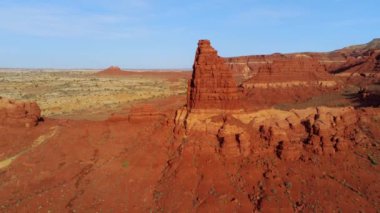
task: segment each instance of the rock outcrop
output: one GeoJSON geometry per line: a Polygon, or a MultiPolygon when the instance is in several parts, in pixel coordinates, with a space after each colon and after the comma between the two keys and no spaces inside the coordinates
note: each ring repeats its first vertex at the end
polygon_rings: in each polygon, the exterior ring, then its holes
{"type": "Polygon", "coordinates": [[[259,55],[225,58],[226,62],[232,71],[234,77],[240,84],[251,79],[263,80],[267,82],[294,81],[312,81],[333,78],[328,73],[327,67],[334,66],[337,60],[340,64],[346,60],[339,57],[337,59],[329,59],[330,56],[325,56],[318,54],[307,53],[291,54],[278,54],[266,55],[259,55]],[[300,76],[299,71],[304,74],[300,76]],[[270,81],[266,78],[270,76],[270,81]]]}
{"type": "Polygon", "coordinates": [[[0,97],[0,126],[24,127],[31,127],[37,125],[41,117],[41,111],[39,107],[35,102],[25,101],[15,101],[0,97]]]}
{"type": "Polygon", "coordinates": [[[98,76],[120,76],[124,75],[125,72],[119,67],[115,66],[111,66],[106,69],[95,74],[98,76]]]}
{"type": "Polygon", "coordinates": [[[209,40],[199,40],[198,46],[193,67],[193,73],[192,78],[189,82],[188,87],[188,95],[187,106],[189,110],[196,109],[216,109],[225,110],[240,109],[239,102],[241,96],[241,91],[237,85],[228,67],[223,58],[219,57],[216,50],[211,45],[209,40]]]}
{"type": "Polygon", "coordinates": [[[256,55],[235,57],[225,58],[226,63],[227,63],[232,71],[235,78],[240,83],[256,75],[260,69],[264,68],[276,61],[292,61],[299,56],[309,57],[323,65],[329,73],[340,73],[355,67],[364,63],[371,58],[372,53],[380,50],[380,39],[375,39],[366,44],[352,46],[329,52],[320,53],[308,52],[285,54],[276,53],[269,55],[256,55]]]}
{"type": "Polygon", "coordinates": [[[243,83],[243,87],[283,87],[302,86],[306,86],[315,84],[329,87],[330,86],[335,86],[336,84],[331,75],[327,72],[325,68],[319,61],[308,56],[299,55],[301,56],[292,57],[284,59],[275,59],[270,63],[266,63],[257,68],[257,73],[252,77],[248,80],[243,83]]]}
{"type": "MultiPolygon", "coordinates": [[[[299,100],[326,92],[325,88],[333,88],[336,84],[333,77],[319,61],[309,55],[295,55],[289,56],[277,55],[269,62],[259,64],[255,75],[238,86],[234,77],[227,64],[226,60],[218,56],[216,51],[212,48],[208,40],[200,40],[195,59],[193,77],[189,83],[187,107],[178,110],[175,119],[176,126],[174,133],[191,135],[196,134],[214,136],[216,146],[215,150],[227,157],[233,157],[246,156],[252,154],[262,154],[275,153],[280,159],[289,160],[298,160],[303,152],[331,155],[338,151],[342,151],[361,140],[351,136],[360,135],[357,131],[357,124],[360,119],[359,113],[353,108],[340,108],[314,107],[301,110],[292,110],[288,111],[269,109],[258,111],[253,106],[261,101],[268,101],[283,103],[292,98],[299,100]],[[225,110],[227,109],[243,109],[241,110],[225,110]]],[[[266,60],[266,57],[258,57],[259,60],[266,60]]]]}
{"type": "Polygon", "coordinates": [[[361,87],[367,87],[368,85],[376,83],[380,81],[380,50],[374,50],[366,52],[366,56],[351,57],[343,64],[337,69],[334,72],[337,76],[345,78],[347,81],[347,83],[359,85],[361,87]]]}
{"type": "Polygon", "coordinates": [[[185,127],[189,135],[198,134],[214,135],[221,152],[228,157],[233,157],[246,156],[250,154],[264,155],[267,154],[276,154],[280,159],[287,160],[298,160],[304,151],[312,153],[319,154],[331,155],[338,151],[343,151],[357,143],[361,143],[365,138],[365,133],[359,131],[358,124],[360,120],[360,115],[355,109],[350,107],[344,108],[336,108],[318,107],[299,110],[284,111],[272,109],[249,113],[234,113],[226,115],[221,115],[217,113],[189,113],[185,119],[179,112],[176,121],[177,125],[183,122],[187,123],[185,127]]]}

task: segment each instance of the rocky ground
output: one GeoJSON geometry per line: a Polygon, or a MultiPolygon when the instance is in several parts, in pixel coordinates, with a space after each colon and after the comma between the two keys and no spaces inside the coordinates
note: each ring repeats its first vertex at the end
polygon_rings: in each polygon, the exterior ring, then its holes
{"type": "Polygon", "coordinates": [[[264,110],[251,114],[236,114],[228,118],[207,114],[203,118],[196,114],[189,118],[186,128],[172,119],[183,104],[185,97],[176,96],[138,105],[128,112],[115,114],[105,121],[82,121],[46,118],[34,128],[16,127],[1,127],[0,196],[0,209],[5,212],[26,212],[30,211],[55,212],[69,211],[74,212],[97,211],[109,212],[132,211],[150,211],[154,212],[181,211],[189,212],[198,211],[244,212],[255,210],[264,212],[281,210],[285,212],[324,211],[351,211],[352,209],[371,212],[379,209],[379,193],[380,133],[378,129],[380,118],[380,109],[322,108],[297,111],[264,110]],[[305,119],[312,126],[319,122],[321,131],[309,131],[305,119]],[[329,116],[316,117],[328,111],[329,116]],[[323,136],[329,141],[319,142],[323,136]],[[339,118],[334,124],[334,116],[339,118]]]}

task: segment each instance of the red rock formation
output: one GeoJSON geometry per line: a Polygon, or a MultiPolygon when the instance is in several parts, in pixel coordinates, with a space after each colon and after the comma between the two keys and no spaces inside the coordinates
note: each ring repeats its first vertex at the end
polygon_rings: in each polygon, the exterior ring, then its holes
{"type": "Polygon", "coordinates": [[[380,39],[375,39],[370,42],[366,44],[352,46],[329,52],[321,53],[307,52],[287,54],[279,54],[279,53],[268,55],[256,55],[235,57],[225,58],[225,60],[228,64],[230,68],[233,72],[233,75],[239,83],[252,77],[256,74],[261,67],[265,67],[272,63],[276,60],[292,60],[296,57],[300,55],[310,57],[314,59],[324,65],[327,71],[331,73],[336,73],[343,72],[346,70],[361,64],[366,61],[370,57],[372,52],[380,49],[380,39]]]}
{"type": "Polygon", "coordinates": [[[191,77],[191,72],[188,70],[134,70],[123,70],[118,67],[114,66],[110,67],[94,74],[94,75],[100,77],[140,77],[155,78],[166,79],[170,81],[177,81],[181,79],[190,79],[191,77]]]}
{"type": "Polygon", "coordinates": [[[0,126],[23,126],[28,127],[37,125],[41,115],[41,111],[39,107],[35,102],[31,102],[15,101],[7,99],[0,97],[0,126]]]}
{"type": "Polygon", "coordinates": [[[344,150],[355,143],[359,143],[361,139],[351,137],[357,133],[357,126],[360,118],[359,112],[350,107],[344,108],[336,108],[319,107],[300,110],[283,111],[270,109],[251,113],[233,113],[220,120],[218,112],[207,114],[190,113],[186,118],[177,113],[176,124],[187,123],[184,127],[189,135],[195,132],[210,135],[215,135],[218,141],[221,153],[230,158],[249,155],[251,153],[260,155],[266,153],[276,153],[279,158],[285,160],[297,160],[300,156],[304,148],[311,153],[320,154],[331,155],[338,151],[344,150]]]}
{"type": "Polygon", "coordinates": [[[117,76],[124,75],[124,71],[119,67],[115,66],[110,66],[110,67],[104,70],[97,73],[96,74],[96,75],[101,76],[117,76]]]}
{"type": "Polygon", "coordinates": [[[272,57],[261,56],[263,57],[249,58],[257,60],[249,62],[253,72],[240,79],[244,79],[241,84],[244,89],[244,92],[247,108],[258,107],[268,107],[279,103],[290,102],[288,103],[304,101],[310,98],[333,90],[337,88],[338,84],[332,75],[326,71],[325,66],[321,64],[318,60],[306,55],[294,55],[290,56],[277,54],[272,57]]]}
{"type": "Polygon", "coordinates": [[[189,82],[188,89],[188,98],[187,103],[188,109],[219,109],[223,110],[236,109],[240,107],[237,101],[240,99],[241,93],[228,67],[223,58],[219,57],[216,50],[211,45],[209,40],[200,40],[198,44],[198,48],[196,52],[192,78],[189,82]]]}
{"type": "Polygon", "coordinates": [[[266,83],[289,82],[302,82],[300,81],[309,82],[313,82],[327,80],[332,80],[332,76],[328,73],[323,65],[321,65],[319,61],[308,56],[299,56],[283,59],[277,59],[272,61],[272,63],[268,63],[259,67],[257,72],[251,79],[247,80],[252,83],[266,83]]]}
{"type": "Polygon", "coordinates": [[[371,52],[369,57],[363,59],[363,58],[356,60],[356,63],[346,67],[346,69],[341,70],[341,72],[356,73],[368,73],[373,72],[377,73],[380,72],[380,51],[374,51],[372,52],[371,52]]]}
{"type": "Polygon", "coordinates": [[[274,60],[282,60],[287,58],[287,56],[283,54],[280,54],[276,53],[278,54],[266,55],[256,55],[246,56],[234,57],[224,58],[225,62],[227,63],[229,67],[232,72],[235,79],[238,83],[241,83],[255,76],[262,67],[266,67],[271,64],[274,60]]]}

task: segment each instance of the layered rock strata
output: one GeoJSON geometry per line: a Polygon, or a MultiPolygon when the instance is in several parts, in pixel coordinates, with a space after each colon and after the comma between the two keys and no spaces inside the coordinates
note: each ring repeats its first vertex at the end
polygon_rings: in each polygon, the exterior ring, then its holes
{"type": "Polygon", "coordinates": [[[261,88],[274,87],[308,86],[312,85],[315,86],[315,84],[328,87],[335,86],[336,84],[331,75],[327,72],[325,68],[321,63],[314,59],[307,56],[299,56],[294,58],[273,60],[272,63],[268,63],[264,64],[257,68],[257,72],[254,76],[243,83],[243,86],[248,88],[257,87],[261,88]]]}
{"type": "Polygon", "coordinates": [[[289,97],[297,100],[301,97],[310,97],[326,91],[322,88],[335,86],[335,81],[318,60],[306,55],[298,55],[287,58],[282,55],[278,55],[269,63],[264,63],[260,65],[255,75],[238,86],[227,64],[211,46],[209,40],[200,40],[198,46],[194,66],[193,79],[189,82],[187,106],[177,111],[175,122],[176,124],[175,133],[189,135],[197,134],[201,138],[206,135],[213,136],[216,143],[215,150],[229,157],[247,156],[251,154],[266,154],[274,153],[280,158],[286,160],[298,160],[303,152],[330,155],[342,150],[363,139],[355,138],[364,135],[357,131],[357,127],[360,117],[354,108],[331,108],[321,107],[287,111],[268,109],[259,111],[251,110],[251,106],[258,103],[272,101],[271,104],[278,102],[284,103],[289,97]],[[225,110],[228,109],[239,109],[239,107],[245,110],[225,110]]]}
{"type": "Polygon", "coordinates": [[[200,134],[207,135],[214,135],[216,150],[218,150],[227,157],[231,158],[253,154],[261,155],[270,154],[274,154],[281,159],[286,160],[298,160],[304,152],[327,155],[331,155],[339,151],[343,151],[358,143],[364,142],[368,139],[365,133],[358,128],[361,120],[360,112],[351,107],[341,108],[316,107],[299,110],[286,111],[270,109],[249,113],[233,113],[226,115],[222,115],[218,113],[191,113],[184,117],[180,110],[176,118],[177,125],[183,126],[186,130],[188,135],[200,134]]]}
{"type": "Polygon", "coordinates": [[[223,110],[240,109],[239,102],[242,92],[237,85],[228,66],[224,61],[224,59],[218,56],[217,51],[213,48],[208,40],[199,40],[198,46],[193,67],[193,74],[191,79],[188,84],[188,93],[187,106],[189,110],[196,109],[219,109],[223,110]]]}
{"type": "Polygon", "coordinates": [[[304,80],[310,81],[314,81],[316,77],[320,77],[323,79],[331,79],[331,76],[328,75],[328,71],[337,69],[341,65],[346,62],[346,58],[342,56],[326,56],[319,54],[308,53],[290,54],[277,54],[267,55],[248,56],[225,58],[225,60],[229,67],[232,71],[233,75],[238,82],[241,83],[255,77],[262,78],[268,74],[268,73],[273,75],[272,81],[283,81],[284,77],[288,80],[299,79],[300,77],[304,80]],[[303,72],[307,74],[304,76],[298,76],[300,75],[293,76],[292,73],[296,74],[298,72],[303,72]],[[285,69],[289,69],[287,73],[285,69]],[[285,74],[281,75],[285,70],[285,74]],[[289,76],[285,75],[289,73],[289,76]]]}
{"type": "Polygon", "coordinates": [[[41,117],[41,111],[39,107],[35,102],[25,101],[15,101],[0,97],[0,126],[24,127],[36,126],[41,117]]]}
{"type": "Polygon", "coordinates": [[[275,61],[289,61],[290,64],[294,60],[298,61],[299,57],[310,58],[318,62],[325,68],[327,72],[335,74],[338,73],[347,73],[348,76],[358,71],[361,73],[366,72],[373,72],[374,68],[376,67],[375,56],[379,50],[380,44],[379,39],[375,39],[366,44],[352,46],[329,52],[318,53],[312,52],[307,52],[284,54],[277,53],[269,55],[255,55],[225,58],[226,62],[232,71],[234,78],[240,83],[241,83],[257,75],[260,70],[267,69],[266,67],[270,67],[275,64],[275,61]]]}

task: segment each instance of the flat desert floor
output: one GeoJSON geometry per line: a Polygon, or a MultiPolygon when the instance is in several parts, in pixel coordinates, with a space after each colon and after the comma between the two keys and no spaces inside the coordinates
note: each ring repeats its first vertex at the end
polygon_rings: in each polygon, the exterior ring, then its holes
{"type": "Polygon", "coordinates": [[[175,95],[186,95],[187,79],[180,78],[173,81],[162,78],[136,75],[128,77],[98,77],[94,75],[96,71],[39,71],[29,71],[15,70],[11,72],[0,72],[0,96],[18,100],[29,100],[36,101],[41,108],[43,117],[59,118],[82,119],[92,119],[90,120],[105,119],[109,115],[133,104],[149,100],[167,97],[175,95]]]}

